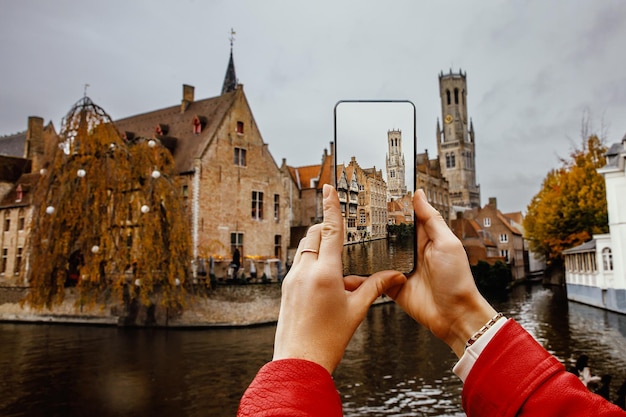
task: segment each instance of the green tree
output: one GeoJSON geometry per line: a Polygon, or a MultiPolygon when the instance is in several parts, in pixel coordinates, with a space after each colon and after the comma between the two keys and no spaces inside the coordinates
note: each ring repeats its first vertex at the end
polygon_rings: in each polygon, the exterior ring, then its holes
{"type": "Polygon", "coordinates": [[[190,238],[171,154],[157,140],[140,138],[130,141],[121,136],[107,114],[85,96],[76,103],[64,119],[60,133],[60,142],[47,158],[34,194],[34,207],[31,234],[29,283],[32,287],[25,301],[35,307],[49,307],[64,300],[66,286],[74,286],[79,296],[77,302],[84,304],[104,303],[109,300],[137,299],[145,305],[156,304],[178,308],[183,304],[190,254],[190,238]]]}
{"type": "Polygon", "coordinates": [[[580,244],[590,239],[593,234],[608,232],[608,220],[604,178],[596,171],[605,164],[604,155],[607,149],[597,135],[590,135],[581,149],[575,149],[570,155],[570,159],[562,161],[562,167],[549,172],[543,182],[541,189],[530,202],[524,221],[524,226],[531,250],[545,257],[548,262],[560,261],[563,250],[580,244]]]}

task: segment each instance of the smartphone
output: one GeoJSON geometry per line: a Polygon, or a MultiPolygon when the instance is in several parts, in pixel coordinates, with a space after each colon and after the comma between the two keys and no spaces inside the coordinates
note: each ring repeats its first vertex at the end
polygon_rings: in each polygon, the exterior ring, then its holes
{"type": "Polygon", "coordinates": [[[344,275],[359,275],[368,276],[377,271],[391,269],[408,274],[412,272],[417,262],[416,231],[412,202],[416,181],[416,112],[414,104],[408,100],[341,100],[334,107],[334,183],[339,196],[344,225],[343,268],[344,275]]]}

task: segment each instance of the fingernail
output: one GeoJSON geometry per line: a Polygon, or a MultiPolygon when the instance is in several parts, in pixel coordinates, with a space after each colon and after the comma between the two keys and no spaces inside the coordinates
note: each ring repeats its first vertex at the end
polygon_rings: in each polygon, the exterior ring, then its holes
{"type": "Polygon", "coordinates": [[[332,187],[328,184],[324,184],[323,187],[323,198],[325,199],[329,197],[330,193],[332,187]]]}

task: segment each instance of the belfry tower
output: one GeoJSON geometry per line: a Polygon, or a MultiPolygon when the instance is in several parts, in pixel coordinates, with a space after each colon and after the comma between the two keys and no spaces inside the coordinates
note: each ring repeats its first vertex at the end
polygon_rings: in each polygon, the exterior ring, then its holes
{"type": "Polygon", "coordinates": [[[390,130],[388,133],[388,151],[386,159],[387,189],[387,200],[389,201],[401,198],[407,194],[407,190],[405,178],[405,161],[402,149],[402,134],[400,130],[390,130]]]}
{"type": "Polygon", "coordinates": [[[451,201],[452,205],[468,207],[480,207],[480,186],[476,184],[475,153],[474,132],[472,120],[470,118],[468,127],[467,104],[467,93],[466,74],[459,69],[459,73],[453,73],[451,69],[449,74],[440,73],[439,82],[443,125],[443,129],[438,119],[436,128],[438,155],[443,176],[448,180],[451,201]]]}

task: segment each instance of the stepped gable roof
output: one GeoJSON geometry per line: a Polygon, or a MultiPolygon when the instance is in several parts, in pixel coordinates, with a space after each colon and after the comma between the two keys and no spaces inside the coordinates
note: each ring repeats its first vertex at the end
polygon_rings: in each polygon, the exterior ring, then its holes
{"type": "Polygon", "coordinates": [[[24,153],[26,138],[26,131],[0,137],[0,155],[16,157],[23,157],[24,153]]]}
{"type": "Polygon", "coordinates": [[[121,119],[114,122],[120,133],[133,132],[136,137],[154,138],[161,139],[162,143],[172,150],[176,171],[180,173],[186,173],[194,170],[194,159],[200,158],[213,139],[227,113],[234,103],[237,94],[244,94],[241,85],[236,90],[219,96],[202,100],[191,102],[183,113],[180,104],[165,108],[121,119]],[[193,130],[193,121],[196,116],[205,119],[206,123],[199,134],[195,134],[193,130]],[[167,125],[167,132],[162,137],[155,135],[157,125],[167,125]]]}
{"type": "Polygon", "coordinates": [[[18,180],[24,173],[30,172],[31,166],[31,161],[27,159],[19,157],[9,156],[0,155],[0,182],[14,182],[18,180]]]}
{"type": "Polygon", "coordinates": [[[32,205],[33,191],[40,177],[40,173],[28,173],[20,176],[12,188],[4,197],[0,202],[0,208],[23,207],[32,205]],[[18,187],[21,189],[22,195],[21,199],[18,199],[18,187]]]}

